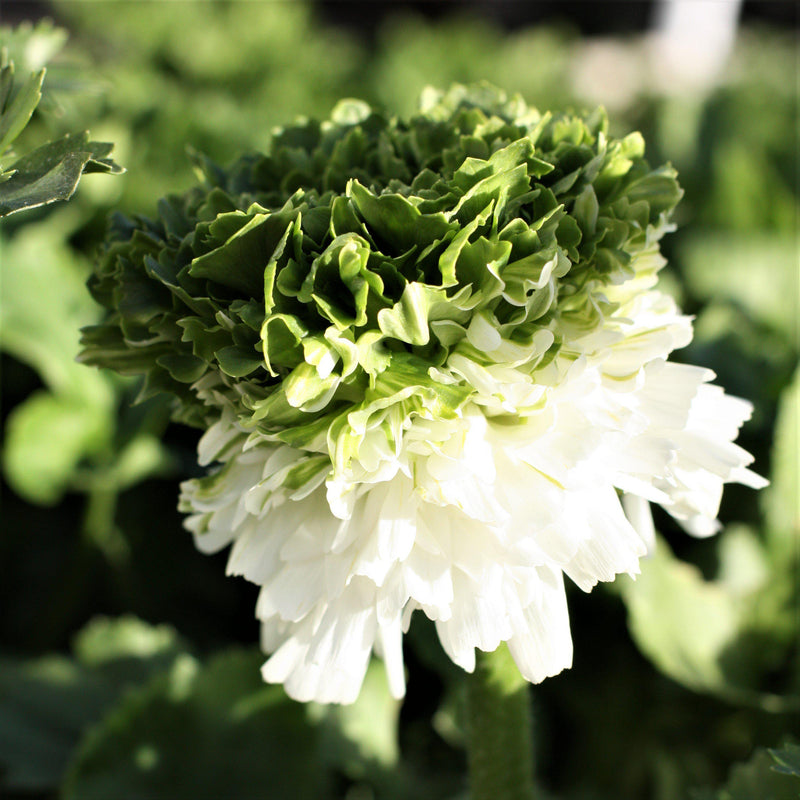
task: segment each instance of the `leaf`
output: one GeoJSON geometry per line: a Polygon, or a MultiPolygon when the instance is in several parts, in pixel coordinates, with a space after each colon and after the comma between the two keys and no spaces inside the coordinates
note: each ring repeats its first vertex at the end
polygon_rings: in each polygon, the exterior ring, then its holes
{"type": "Polygon", "coordinates": [[[297,215],[297,211],[289,207],[271,214],[254,213],[246,215],[238,212],[219,216],[212,226],[219,225],[223,222],[235,225],[235,229],[220,246],[193,260],[189,273],[196,278],[207,278],[224,286],[234,288],[248,297],[261,297],[264,289],[264,272],[277,247],[281,246],[297,215]]]}
{"type": "Polygon", "coordinates": [[[264,366],[264,359],[256,352],[250,353],[241,347],[235,346],[229,346],[218,350],[215,354],[217,359],[223,372],[232,377],[242,377],[248,375],[260,367],[264,366]]]}
{"type": "Polygon", "coordinates": [[[135,485],[147,477],[167,473],[172,466],[172,459],[165,445],[152,433],[140,432],[120,450],[115,461],[110,467],[106,467],[98,478],[98,482],[105,481],[106,485],[112,486],[118,491],[122,491],[135,485]]]}
{"type": "Polygon", "coordinates": [[[398,727],[401,702],[393,698],[389,692],[383,664],[373,658],[368,669],[362,689],[355,703],[348,705],[312,705],[309,711],[311,718],[321,726],[323,739],[321,753],[328,763],[341,769],[352,778],[362,777],[376,768],[389,769],[396,767],[399,759],[398,727]]]}
{"type": "Polygon", "coordinates": [[[164,626],[152,627],[129,616],[116,620],[99,620],[92,623],[79,635],[75,645],[76,657],[50,656],[30,660],[0,658],[0,766],[3,772],[0,785],[29,791],[51,789],[60,781],[70,755],[87,726],[99,720],[126,689],[146,681],[173,661],[181,646],[174,631],[164,626]]]}
{"type": "Polygon", "coordinates": [[[385,335],[413,345],[423,345],[428,343],[430,336],[428,321],[431,306],[438,301],[447,300],[444,291],[415,282],[407,284],[399,301],[390,309],[383,309],[378,312],[377,318],[380,331],[385,335]]]}
{"type": "Polygon", "coordinates": [[[782,749],[770,749],[769,752],[776,764],[771,768],[777,772],[794,776],[800,778],[800,746],[793,744],[786,744],[782,749]]]}
{"type": "Polygon", "coordinates": [[[55,219],[49,219],[47,223],[28,224],[12,238],[0,240],[3,255],[0,259],[0,324],[3,334],[0,344],[4,350],[35,369],[49,388],[57,392],[65,392],[89,398],[103,392],[102,386],[108,382],[96,372],[75,363],[79,339],[79,328],[96,320],[100,314],[84,286],[89,266],[68,247],[55,219]]]}
{"type": "Polygon", "coordinates": [[[96,617],[77,633],[73,641],[73,650],[78,661],[88,667],[96,667],[126,658],[147,659],[176,653],[179,642],[173,629],[165,625],[153,626],[131,615],[127,615],[118,618],[96,617]]]}
{"type": "Polygon", "coordinates": [[[783,333],[790,342],[798,342],[797,309],[794,299],[797,295],[797,236],[773,232],[743,234],[727,232],[685,238],[677,259],[688,287],[699,299],[719,301],[725,299],[742,307],[758,321],[783,333]]]}
{"type": "Polygon", "coordinates": [[[83,172],[98,172],[121,173],[123,169],[106,157],[109,151],[109,144],[88,141],[88,133],[68,135],[59,140],[45,144],[16,161],[10,168],[16,172],[10,179],[0,184],[0,217],[19,211],[33,208],[60,200],[67,200],[72,196],[83,172]]]}
{"type": "Polygon", "coordinates": [[[444,214],[438,213],[424,215],[406,199],[398,194],[375,195],[356,180],[352,180],[347,186],[347,193],[358,213],[371,229],[380,233],[390,249],[387,254],[398,255],[417,245],[424,246],[445,236],[451,228],[444,214]]]}
{"type": "Polygon", "coordinates": [[[321,797],[326,775],[314,765],[318,737],[306,720],[304,707],[288,699],[281,688],[263,684],[259,668],[264,656],[257,652],[229,651],[212,658],[204,668],[188,655],[177,659],[169,673],[157,676],[145,687],[127,695],[99,725],[89,732],[73,760],[63,786],[63,800],[150,800],[159,796],[176,800],[204,797],[287,797],[312,800],[321,797]]]}
{"type": "Polygon", "coordinates": [[[789,563],[798,559],[797,543],[800,532],[800,447],[800,370],[797,370],[792,382],[783,392],[780,398],[773,442],[771,485],[765,489],[760,498],[765,518],[770,551],[777,563],[789,563]]]}
{"type": "MultiPolygon", "coordinates": [[[[45,73],[44,68],[37,72],[29,75],[23,85],[4,109],[0,103],[0,155],[2,155],[26,126],[41,97],[41,88],[45,73]]],[[[2,74],[0,78],[3,85],[3,93],[9,92],[13,83],[14,65],[13,63],[2,67],[2,74]]]]}
{"type": "Polygon", "coordinates": [[[99,412],[97,406],[79,398],[39,391],[11,411],[6,424],[6,441],[3,453],[3,468],[11,486],[20,495],[36,503],[51,504],[58,501],[70,484],[76,467],[85,456],[99,453],[109,445],[113,433],[111,416],[99,412]]]}
{"type": "Polygon", "coordinates": [[[666,675],[695,691],[712,693],[734,702],[752,705],[774,712],[784,712],[800,708],[800,695],[783,696],[761,691],[761,676],[786,663],[793,639],[792,609],[790,603],[783,605],[785,587],[763,568],[754,570],[751,563],[754,554],[763,561],[764,557],[753,534],[742,527],[737,534],[742,541],[731,543],[721,550],[723,580],[706,581],[696,567],[675,558],[664,541],[660,540],[653,556],[642,563],[642,573],[636,580],[623,579],[620,584],[628,612],[631,635],[638,646],[666,675]],[[777,598],[778,608],[771,606],[773,597],[777,598]],[[748,563],[736,564],[737,559],[748,563]]]}
{"type": "Polygon", "coordinates": [[[661,213],[673,209],[683,196],[683,192],[677,184],[675,170],[669,166],[663,166],[656,169],[632,183],[625,193],[630,202],[634,203],[640,200],[645,200],[649,205],[651,221],[655,221],[661,213]]]}
{"type": "Polygon", "coordinates": [[[9,242],[3,241],[0,263],[0,323],[3,333],[1,348],[34,368],[52,392],[40,391],[12,410],[9,416],[3,463],[7,478],[15,490],[33,502],[50,503],[57,501],[71,483],[75,469],[83,459],[96,456],[107,448],[113,435],[115,388],[110,377],[75,363],[79,327],[95,319],[97,313],[85,289],[83,265],[61,240],[58,228],[52,219],[48,224],[27,225],[9,242]]]}
{"type": "Polygon", "coordinates": [[[60,779],[72,749],[79,739],[85,726],[99,717],[115,696],[113,690],[102,677],[88,673],[69,659],[60,657],[47,657],[33,662],[0,660],[0,762],[3,767],[2,785],[10,788],[40,790],[56,785],[60,779]]]}
{"type": "Polygon", "coordinates": [[[9,54],[9,59],[22,69],[33,72],[39,70],[51,61],[63,47],[69,37],[66,29],[55,27],[51,19],[41,19],[34,25],[26,21],[13,28],[4,28],[2,32],[3,47],[7,49],[9,54]]]}
{"type": "Polygon", "coordinates": [[[718,800],[788,800],[797,800],[800,787],[796,776],[788,776],[774,769],[772,756],[765,750],[759,748],[748,762],[736,765],[732,768],[724,790],[718,794],[718,800]]]}

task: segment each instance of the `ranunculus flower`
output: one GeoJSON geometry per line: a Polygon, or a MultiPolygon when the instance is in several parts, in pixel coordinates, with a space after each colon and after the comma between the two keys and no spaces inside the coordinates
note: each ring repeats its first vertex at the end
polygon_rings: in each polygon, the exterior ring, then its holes
{"type": "Polygon", "coordinates": [[[666,360],[692,338],[691,323],[655,285],[663,260],[658,245],[681,193],[671,167],[649,168],[640,135],[609,139],[603,112],[583,116],[543,114],[486,86],[426,93],[420,113],[407,121],[387,117],[354,100],[341,103],[326,123],[303,122],[276,132],[269,154],[243,157],[225,170],[205,162],[203,186],[161,202],[157,219],[117,220],[90,288],[110,312],[105,324],[86,330],[84,361],[146,376],[144,393],[173,392],[177,418],[205,428],[198,455],[209,474],[183,483],[180,504],[199,548],[209,553],[232,544],[227,570],[261,586],[256,609],[268,658],[262,673],[298,699],[348,703],[357,697],[372,651],[383,657],[393,695],[404,694],[402,637],[416,609],[433,620],[446,653],[467,671],[475,667],[475,648],[489,651],[506,641],[522,675],[535,683],[568,667],[573,657],[563,576],[585,590],[620,573],[634,574],[653,540],[648,503],[659,503],[695,535],[713,534],[723,483],[765,484],[746,468],[752,457],[732,442],[751,407],[710,384],[713,372],[666,360]]]}

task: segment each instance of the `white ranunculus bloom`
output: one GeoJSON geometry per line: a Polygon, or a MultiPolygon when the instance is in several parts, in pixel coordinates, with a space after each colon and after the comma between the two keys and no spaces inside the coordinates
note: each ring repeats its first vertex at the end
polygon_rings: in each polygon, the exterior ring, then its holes
{"type": "Polygon", "coordinates": [[[334,434],[320,437],[316,450],[298,449],[240,428],[230,412],[202,437],[201,461],[222,463],[212,476],[183,484],[182,504],[199,548],[207,552],[233,544],[227,570],[261,586],[256,612],[262,623],[262,647],[272,654],[262,670],[265,680],[284,683],[290,695],[301,701],[350,702],[356,699],[373,649],[384,660],[393,696],[404,695],[402,636],[415,609],[434,620],[444,651],[466,671],[475,668],[475,647],[489,652],[505,641],[525,678],[536,683],[571,666],[572,650],[563,576],[586,590],[621,573],[633,574],[654,540],[648,502],[659,503],[695,535],[713,534],[723,483],[735,481],[759,488],[766,482],[746,468],[752,457],[732,442],[751,408],[708,383],[715,376],[708,370],[665,361],[669,352],[691,340],[691,324],[667,297],[632,281],[614,289],[619,308],[598,331],[564,341],[555,359],[537,367],[554,336],[544,329],[526,350],[501,339],[486,321],[474,318],[466,339],[482,350],[482,365],[457,348],[434,373],[439,381],[468,382],[475,394],[453,414],[438,416],[404,392],[348,414],[334,434]]]}
{"type": "Polygon", "coordinates": [[[356,101],[343,100],[322,123],[306,119],[273,132],[268,152],[244,155],[224,170],[201,158],[203,182],[185,194],[162,199],[155,219],[116,217],[89,286],[109,315],[84,332],[83,361],[144,378],[143,397],[167,391],[176,418],[205,430],[197,455],[209,474],[183,484],[181,508],[202,552],[231,547],[228,571],[258,584],[265,676],[299,699],[348,703],[357,697],[372,651],[383,657],[393,695],[404,694],[402,640],[414,610],[434,621],[442,645],[454,662],[472,671],[477,647],[487,652],[506,642],[524,677],[537,682],[569,666],[572,652],[563,576],[585,591],[622,573],[633,574],[656,539],[648,503],[659,503],[695,536],[713,534],[723,483],[765,484],[746,468],[752,458],[732,442],[751,408],[711,384],[711,371],[669,362],[671,352],[691,342],[691,322],[656,286],[663,259],[658,246],[682,193],[672,166],[649,167],[641,134],[612,137],[602,108],[583,114],[543,112],[486,84],[425,91],[419,112],[403,120],[356,101]]]}

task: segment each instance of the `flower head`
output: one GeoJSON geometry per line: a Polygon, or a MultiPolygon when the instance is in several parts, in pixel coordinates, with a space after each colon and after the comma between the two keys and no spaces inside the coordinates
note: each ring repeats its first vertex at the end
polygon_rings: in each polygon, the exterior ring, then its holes
{"type": "Polygon", "coordinates": [[[178,418],[206,428],[199,445],[200,463],[213,466],[206,477],[183,483],[180,504],[200,550],[211,552],[232,544],[227,570],[258,584],[266,681],[281,682],[295,699],[346,703],[356,698],[372,651],[383,657],[393,695],[404,694],[402,636],[415,609],[433,619],[445,651],[463,669],[474,669],[476,647],[488,651],[506,641],[524,677],[537,682],[570,666],[572,654],[563,575],[585,590],[620,573],[634,574],[653,539],[648,502],[659,503],[695,535],[713,534],[723,482],[764,483],[746,468],[752,458],[732,442],[751,407],[710,384],[713,372],[666,360],[691,339],[691,321],[654,287],[663,261],[658,246],[680,192],[672,168],[650,169],[638,133],[619,140],[608,137],[605,115],[545,115],[482,85],[425,94],[420,113],[405,123],[352,100],[340,104],[326,123],[304,122],[277,132],[269,154],[243,157],[226,171],[206,163],[204,186],[160,203],[158,220],[118,220],[90,288],[111,313],[104,324],[86,330],[84,361],[146,376],[144,392],[171,391],[178,418]]]}

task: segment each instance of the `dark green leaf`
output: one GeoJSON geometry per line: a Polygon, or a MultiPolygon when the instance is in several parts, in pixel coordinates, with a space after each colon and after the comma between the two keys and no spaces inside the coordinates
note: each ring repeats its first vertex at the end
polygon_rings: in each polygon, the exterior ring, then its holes
{"type": "MultiPolygon", "coordinates": [[[[11,96],[10,103],[5,107],[8,97],[0,101],[0,156],[4,153],[27,124],[41,97],[41,88],[45,73],[45,69],[41,70],[27,77],[24,84],[15,95],[11,96]]],[[[7,66],[3,66],[0,81],[2,85],[2,94],[6,94],[10,91],[14,73],[14,67],[13,63],[7,66]]]]}
{"type": "Polygon", "coordinates": [[[787,744],[783,748],[777,749],[770,749],[769,752],[776,763],[772,768],[776,771],[781,773],[791,775],[800,778],[800,746],[793,744],[787,744]]]}
{"type": "Polygon", "coordinates": [[[0,217],[19,211],[70,198],[77,187],[81,175],[85,170],[118,173],[123,170],[112,161],[103,157],[109,150],[106,144],[89,142],[87,133],[72,136],[68,135],[57,141],[43,145],[15,162],[11,168],[16,172],[11,178],[0,185],[0,217]]]}
{"type": "Polygon", "coordinates": [[[773,758],[766,750],[759,749],[747,763],[734,766],[730,773],[727,784],[719,796],[719,800],[796,800],[800,794],[800,782],[794,773],[785,774],[775,769],[773,758]]]}
{"type": "Polygon", "coordinates": [[[260,653],[232,651],[213,658],[205,668],[187,656],[178,659],[169,672],[154,679],[147,687],[131,693],[87,736],[72,763],[63,789],[63,800],[131,800],[219,798],[245,798],[255,796],[317,800],[325,783],[326,774],[314,765],[318,736],[306,721],[304,707],[288,699],[281,688],[262,684],[259,668],[264,659],[260,653]]]}
{"type": "Polygon", "coordinates": [[[251,373],[260,367],[265,365],[264,360],[256,350],[251,353],[238,346],[229,346],[217,351],[215,355],[223,372],[232,377],[243,377],[251,373]]]}
{"type": "Polygon", "coordinates": [[[706,581],[696,567],[675,558],[664,541],[659,541],[654,556],[642,563],[642,572],[636,580],[622,579],[620,585],[628,609],[630,630],[637,645],[667,675],[695,691],[714,693],[730,701],[757,706],[772,712],[786,712],[800,708],[800,698],[797,694],[782,696],[762,690],[760,681],[762,674],[783,664],[793,640],[792,607],[783,602],[787,576],[767,582],[768,573],[763,549],[752,531],[742,527],[724,533],[719,581],[706,581]],[[777,607],[770,606],[775,598],[777,607]]]}
{"type": "Polygon", "coordinates": [[[122,618],[118,620],[98,620],[88,626],[76,641],[76,659],[54,656],[31,660],[0,659],[0,765],[3,773],[0,783],[9,788],[32,790],[53,789],[60,780],[70,756],[88,726],[96,722],[128,688],[142,683],[171,663],[181,646],[173,630],[162,627],[155,628],[133,618],[122,618]]]}
{"type": "MultiPolygon", "coordinates": [[[[206,278],[244,293],[248,297],[262,297],[264,289],[264,272],[277,247],[285,240],[287,230],[294,222],[297,212],[289,208],[273,214],[255,214],[243,226],[237,218],[237,227],[218,248],[193,260],[190,273],[195,278],[206,278]]],[[[233,218],[234,214],[217,217],[218,222],[229,216],[233,218]]]]}

